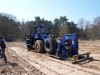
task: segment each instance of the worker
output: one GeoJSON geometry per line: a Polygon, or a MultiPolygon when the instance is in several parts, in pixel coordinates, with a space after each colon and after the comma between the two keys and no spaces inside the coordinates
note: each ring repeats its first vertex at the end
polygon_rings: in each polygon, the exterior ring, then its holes
{"type": "Polygon", "coordinates": [[[5,50],[6,46],[4,42],[0,36],[0,54],[1,58],[4,58],[5,63],[7,63],[7,59],[5,54],[5,50]]]}
{"type": "Polygon", "coordinates": [[[76,54],[75,53],[74,47],[72,43],[72,40],[69,40],[68,47],[69,47],[68,54],[70,57],[74,57],[72,56],[76,54]]]}
{"type": "Polygon", "coordinates": [[[63,55],[63,58],[66,59],[69,57],[71,57],[75,54],[74,51],[75,53],[74,48],[72,42],[72,40],[66,39],[68,40],[64,40],[62,39],[58,45],[58,47],[57,51],[56,56],[59,57],[62,55],[63,55]]]}
{"type": "Polygon", "coordinates": [[[32,47],[32,36],[29,34],[30,35],[26,36],[26,40],[28,51],[30,51],[32,47]]]}
{"type": "Polygon", "coordinates": [[[56,55],[57,57],[62,57],[60,58],[66,59],[68,56],[68,48],[69,50],[68,44],[68,40],[65,41],[67,42],[64,42],[65,40],[62,39],[58,45],[58,47],[56,55]],[[62,55],[63,56],[61,56],[61,55],[62,55]]]}

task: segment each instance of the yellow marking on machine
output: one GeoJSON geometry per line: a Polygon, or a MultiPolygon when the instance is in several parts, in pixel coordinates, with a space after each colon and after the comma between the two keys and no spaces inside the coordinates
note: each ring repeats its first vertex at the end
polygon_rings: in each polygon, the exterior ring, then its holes
{"type": "Polygon", "coordinates": [[[93,57],[88,56],[92,53],[89,52],[87,53],[82,54],[74,55],[72,59],[72,63],[75,63],[87,60],[93,59],[93,57]]]}

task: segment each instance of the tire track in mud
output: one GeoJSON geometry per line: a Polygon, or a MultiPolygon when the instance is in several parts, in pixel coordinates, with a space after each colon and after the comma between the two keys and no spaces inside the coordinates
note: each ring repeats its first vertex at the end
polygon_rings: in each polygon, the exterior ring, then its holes
{"type": "MultiPolygon", "coordinates": [[[[37,62],[34,61],[35,64],[39,64],[41,66],[47,68],[44,70],[48,69],[49,71],[46,72],[52,71],[52,75],[61,75],[55,71],[54,71],[51,69],[42,65],[37,62]]],[[[17,47],[22,47],[22,45],[24,49],[27,49],[26,45],[21,43],[16,43],[17,45],[17,47]]],[[[27,55],[26,57],[27,59],[33,62],[31,59],[27,58],[27,55]]],[[[15,46],[14,44],[13,46],[15,46]]],[[[46,74],[48,74],[47,72],[46,74]]]]}
{"type": "Polygon", "coordinates": [[[9,50],[7,51],[7,54],[10,54],[8,56],[10,56],[12,58],[8,59],[8,63],[7,64],[11,64],[9,62],[16,62],[18,64],[18,67],[17,68],[14,68],[13,66],[10,66],[10,68],[12,68],[12,70],[14,74],[10,74],[10,75],[45,75],[45,74],[43,74],[43,72],[40,71],[36,68],[35,67],[30,65],[28,62],[21,57],[19,56],[13,51],[8,48],[9,50]],[[12,59],[14,59],[12,60],[12,59]],[[13,61],[14,60],[14,61],[13,61]]]}
{"type": "MultiPolygon", "coordinates": [[[[39,68],[41,68],[46,71],[47,71],[46,75],[48,75],[48,73],[51,71],[52,71],[51,74],[49,74],[50,75],[52,74],[53,75],[60,75],[60,74],[56,72],[49,68],[42,65],[37,62],[34,61],[35,64],[33,65],[33,60],[29,59],[26,55],[26,57],[24,56],[22,56],[18,55],[22,58],[26,60],[25,61],[31,62],[28,64],[31,64],[33,67],[35,65],[35,67],[39,65],[42,66],[39,68]],[[28,59],[28,60],[27,61],[27,59],[28,59]]],[[[14,56],[16,54],[11,54],[14,56]]],[[[14,51],[11,52],[16,53],[14,51]]],[[[23,62],[22,61],[22,63],[23,63],[23,62]]]]}
{"type": "MultiPolygon", "coordinates": [[[[37,58],[42,56],[42,57],[48,61],[48,60],[53,61],[58,63],[69,67],[76,68],[78,70],[80,70],[88,73],[94,75],[100,75],[100,72],[96,71],[93,72],[93,70],[85,68],[83,69],[82,67],[84,66],[81,67],[79,64],[78,66],[76,65],[69,64],[71,63],[67,61],[62,61],[54,59],[45,55],[45,54],[34,53],[34,51],[33,54],[35,54],[36,58],[37,57],[37,58]],[[36,55],[40,55],[38,56],[36,56],[36,55]]],[[[13,45],[16,47],[18,47],[25,50],[26,51],[27,51],[25,45],[26,44],[19,43],[21,44],[18,43],[16,44],[20,46],[13,45]],[[23,48],[21,47],[24,46],[23,48]]],[[[32,62],[33,60],[28,59],[28,57],[26,58],[32,62]]],[[[46,67],[42,65],[44,64],[40,64],[42,67],[46,67]]],[[[34,63],[38,64],[40,63],[36,62],[34,63]]],[[[49,70],[53,70],[51,69],[49,68],[49,70]]],[[[49,67],[48,65],[47,69],[49,67]]],[[[57,71],[56,74],[58,74],[57,71]]],[[[29,51],[28,53],[30,53],[29,51]]],[[[53,72],[55,72],[54,70],[53,72]]],[[[27,56],[28,56],[28,55],[27,54],[27,56]]],[[[42,60],[41,59],[41,61],[42,61],[42,60]]]]}
{"type": "MultiPolygon", "coordinates": [[[[77,69],[78,71],[86,72],[88,74],[89,73],[91,75],[91,74],[94,75],[95,73],[92,72],[90,71],[91,72],[82,69],[80,67],[77,67],[78,66],[72,65],[72,64],[69,64],[66,62],[67,64],[65,64],[65,62],[62,63],[61,61],[58,60],[55,60],[49,57],[47,58],[47,56],[44,55],[42,55],[44,59],[48,60],[48,61],[53,61],[59,63],[60,65],[62,65],[62,66],[64,65],[64,66],[70,67],[71,69],[74,68],[77,69]]],[[[47,67],[43,66],[43,64],[40,64],[41,63],[35,62],[36,64],[39,64],[40,66],[45,67],[46,69],[48,69],[48,66],[47,67]]],[[[51,69],[49,68],[49,70],[51,70],[51,71],[56,73],[56,75],[61,74],[56,72],[56,71],[54,71],[54,69],[51,69]]],[[[13,47],[13,50],[15,47],[13,47]]],[[[41,55],[41,54],[38,54],[41,55]]],[[[27,57],[28,58],[27,56],[25,58],[27,57]]],[[[30,60],[33,61],[33,60],[30,60]]],[[[65,68],[65,67],[62,67],[65,68]]],[[[97,75],[97,72],[96,75],[97,75]]],[[[39,57],[39,56],[38,56],[39,57]]],[[[27,59],[26,60],[27,60],[27,59]]],[[[29,60],[29,59],[28,59],[29,60]]]]}
{"type": "MultiPolygon", "coordinates": [[[[66,66],[67,66],[75,68],[79,70],[81,70],[85,72],[87,72],[94,75],[100,75],[100,72],[98,71],[94,71],[91,69],[87,69],[91,67],[92,69],[92,66],[88,67],[84,66],[81,66],[81,64],[72,64],[72,62],[71,61],[63,60],[65,61],[61,60],[57,59],[58,60],[51,58],[53,57],[51,57],[47,55],[48,57],[49,58],[45,57],[45,59],[53,60],[52,61],[65,65],[66,66]],[[82,68],[83,67],[85,68],[82,68]]],[[[94,68],[97,69],[99,68],[94,68]]]]}
{"type": "MultiPolygon", "coordinates": [[[[49,59],[56,62],[69,66],[71,66],[71,67],[79,69],[79,67],[81,71],[82,70],[89,73],[93,74],[100,75],[99,69],[100,71],[100,69],[95,66],[89,65],[87,66],[79,64],[73,65],[69,63],[71,63],[73,62],[65,61],[56,60],[50,57],[46,58],[48,57],[44,57],[45,59],[49,59]],[[94,69],[98,70],[96,71],[92,70],[94,69]],[[83,67],[84,67],[84,69],[80,68],[83,67]],[[66,65],[66,63],[67,63],[67,64],[66,65]],[[91,68],[92,68],[92,69],[91,70],[91,68]]],[[[25,48],[25,44],[21,44],[24,46],[25,48]]],[[[100,62],[100,60],[98,61],[96,62],[100,62]]],[[[95,58],[94,60],[96,60],[95,58]]],[[[94,47],[93,46],[93,48],[94,48],[94,47]]],[[[44,55],[44,54],[43,53],[43,55],[44,55]]]]}

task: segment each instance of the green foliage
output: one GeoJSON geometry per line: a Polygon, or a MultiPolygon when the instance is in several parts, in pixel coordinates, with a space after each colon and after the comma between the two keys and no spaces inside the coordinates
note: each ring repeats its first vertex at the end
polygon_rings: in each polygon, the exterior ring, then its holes
{"type": "Polygon", "coordinates": [[[28,26],[28,31],[29,29],[28,34],[29,32],[33,33],[34,31],[35,26],[40,24],[45,25],[47,26],[49,33],[54,35],[56,37],[63,36],[65,34],[70,32],[71,33],[75,33],[73,32],[77,31],[78,27],[77,26],[74,22],[69,22],[67,18],[65,17],[67,16],[62,16],[59,18],[55,18],[55,19],[52,23],[52,21],[45,20],[43,17],[42,19],[38,16],[34,18],[36,19],[34,21],[26,22],[26,23],[28,26]]]}
{"type": "Polygon", "coordinates": [[[10,14],[0,13],[0,36],[4,38],[6,38],[12,36],[16,38],[16,39],[20,38],[24,38],[27,34],[32,33],[36,32],[35,31],[35,26],[38,25],[43,24],[41,25],[46,25],[48,29],[48,31],[49,33],[54,35],[56,37],[62,36],[68,33],[78,33],[79,37],[79,38],[84,39],[100,39],[100,17],[96,17],[93,22],[92,25],[90,22],[83,19],[80,19],[79,23],[77,24],[76,25],[73,21],[69,22],[69,20],[66,16],[62,16],[58,18],[55,18],[54,21],[50,21],[43,19],[45,18],[40,18],[39,16],[35,17],[35,20],[34,21],[20,22],[17,21],[15,16],[9,15],[10,14]]]}
{"type": "Polygon", "coordinates": [[[18,37],[19,31],[20,31],[19,28],[19,23],[17,22],[15,17],[14,16],[3,13],[0,13],[0,36],[4,38],[10,37],[11,36],[18,37]]]}
{"type": "Polygon", "coordinates": [[[78,31],[78,29],[77,24],[76,24],[72,21],[67,23],[69,27],[69,33],[77,33],[78,31]]]}

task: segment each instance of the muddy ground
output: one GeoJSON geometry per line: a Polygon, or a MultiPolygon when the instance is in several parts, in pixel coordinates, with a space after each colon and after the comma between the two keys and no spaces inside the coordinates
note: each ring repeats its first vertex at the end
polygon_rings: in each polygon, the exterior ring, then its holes
{"type": "Polygon", "coordinates": [[[72,63],[68,61],[64,61],[53,58],[50,57],[45,54],[36,53],[33,51],[28,52],[25,44],[23,43],[25,42],[10,42],[5,44],[7,45],[6,54],[8,59],[8,63],[6,64],[5,65],[2,59],[0,59],[0,75],[100,75],[100,65],[99,67],[100,63],[100,41],[79,41],[79,53],[91,52],[91,57],[95,58],[93,59],[95,60],[87,61],[77,64],[72,64],[72,63]]]}
{"type": "Polygon", "coordinates": [[[4,63],[3,59],[0,59],[0,75],[44,75],[43,72],[40,71],[33,66],[31,65],[20,56],[13,51],[14,50],[9,49],[10,46],[15,46],[13,44],[18,45],[15,43],[13,43],[9,44],[11,43],[7,43],[6,55],[7,55],[8,62],[6,63],[4,63]]]}

